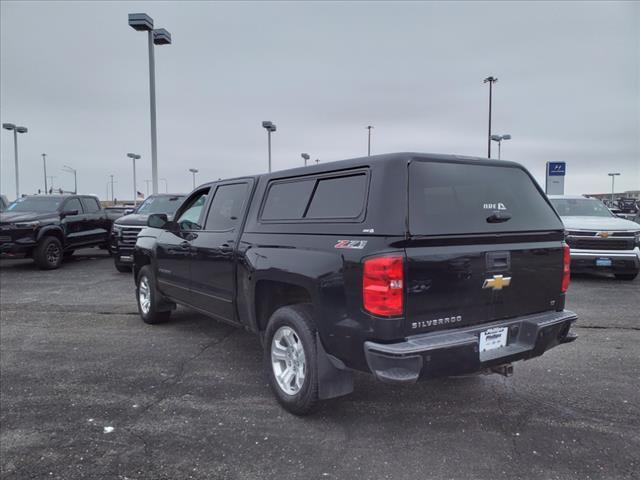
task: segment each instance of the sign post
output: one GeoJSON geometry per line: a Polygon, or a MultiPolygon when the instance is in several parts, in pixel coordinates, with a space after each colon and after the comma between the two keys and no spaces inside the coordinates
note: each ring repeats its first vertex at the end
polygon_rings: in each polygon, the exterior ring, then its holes
{"type": "Polygon", "coordinates": [[[564,195],[564,182],[566,171],[566,162],[546,162],[546,173],[545,192],[549,195],[564,195]]]}

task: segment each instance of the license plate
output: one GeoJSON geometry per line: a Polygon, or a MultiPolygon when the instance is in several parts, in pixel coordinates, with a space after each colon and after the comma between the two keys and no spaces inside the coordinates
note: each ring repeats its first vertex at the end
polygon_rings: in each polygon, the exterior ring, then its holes
{"type": "Polygon", "coordinates": [[[479,344],[480,352],[488,351],[503,347],[505,347],[507,343],[508,327],[495,327],[480,333],[480,340],[479,344]]]}
{"type": "Polygon", "coordinates": [[[596,261],[596,266],[601,267],[611,267],[612,265],[612,260],[609,258],[597,258],[596,261]]]}
{"type": "Polygon", "coordinates": [[[128,255],[123,255],[119,257],[121,262],[125,263],[129,263],[133,262],[133,257],[128,255]]]}

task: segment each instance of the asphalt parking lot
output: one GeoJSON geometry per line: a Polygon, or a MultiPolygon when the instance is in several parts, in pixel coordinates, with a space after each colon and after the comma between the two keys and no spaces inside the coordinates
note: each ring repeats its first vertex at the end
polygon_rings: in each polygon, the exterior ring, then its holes
{"type": "Polygon", "coordinates": [[[280,409],[264,379],[259,339],[250,334],[179,307],[169,324],[148,327],[137,316],[131,276],[115,272],[111,259],[100,250],[84,250],[56,271],[40,271],[28,260],[0,261],[0,406],[0,476],[4,479],[54,478],[139,479],[384,479],[638,479],[640,472],[640,279],[624,283],[607,277],[573,277],[567,307],[579,313],[578,341],[547,352],[542,358],[515,364],[515,375],[508,379],[497,375],[436,380],[405,388],[380,384],[367,375],[357,375],[354,394],[328,402],[315,417],[297,418],[280,409]]]}

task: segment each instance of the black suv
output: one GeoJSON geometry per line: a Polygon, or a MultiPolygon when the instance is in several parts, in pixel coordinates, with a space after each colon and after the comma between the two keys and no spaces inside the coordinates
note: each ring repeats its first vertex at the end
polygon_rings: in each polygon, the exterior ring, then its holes
{"type": "Polygon", "coordinates": [[[98,197],[85,195],[35,195],[22,197],[11,204],[0,215],[0,252],[4,256],[32,256],[38,266],[43,269],[54,269],[59,267],[63,258],[71,256],[75,249],[98,246],[107,247],[111,223],[102,209],[98,197]]]}
{"type": "Polygon", "coordinates": [[[131,272],[133,261],[133,252],[138,233],[146,226],[149,215],[153,214],[164,213],[170,220],[176,210],[180,205],[185,196],[184,194],[167,194],[150,195],[133,213],[122,216],[115,220],[112,227],[111,244],[111,249],[114,259],[115,268],[120,272],[131,272]]]}
{"type": "Polygon", "coordinates": [[[212,317],[256,332],[262,338],[269,382],[277,399],[290,413],[307,414],[322,400],[352,392],[352,370],[366,371],[385,382],[411,383],[423,378],[481,372],[512,373],[512,362],[541,355],[548,349],[576,338],[569,330],[577,315],[563,309],[569,281],[569,248],[564,242],[564,226],[530,173],[517,163],[453,156],[400,153],[322,164],[264,175],[213,182],[199,187],[187,197],[171,222],[162,215],[152,215],[137,240],[134,262],[138,308],[145,323],[165,322],[176,304],[185,305],[212,317]]]}

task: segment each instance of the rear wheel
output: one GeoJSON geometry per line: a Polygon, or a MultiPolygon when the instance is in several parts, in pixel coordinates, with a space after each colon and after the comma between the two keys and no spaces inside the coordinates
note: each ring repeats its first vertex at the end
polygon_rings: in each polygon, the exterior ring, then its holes
{"type": "Polygon", "coordinates": [[[316,330],[313,322],[311,306],[304,304],[282,307],[274,312],[269,321],[265,334],[266,340],[264,358],[270,386],[280,404],[288,411],[296,415],[306,415],[316,410],[318,406],[318,373],[316,348],[316,330]]]}
{"type": "Polygon", "coordinates": [[[616,279],[628,281],[632,281],[633,280],[637,277],[639,272],[633,272],[635,273],[621,274],[615,274],[616,279]]]}
{"type": "Polygon", "coordinates": [[[138,308],[141,317],[144,322],[150,324],[155,324],[168,321],[170,317],[171,311],[158,311],[158,306],[160,298],[155,286],[155,278],[151,267],[147,265],[142,268],[139,273],[136,290],[136,296],[138,308]]]}
{"type": "Polygon", "coordinates": [[[59,239],[53,236],[45,236],[40,242],[34,251],[33,256],[34,260],[40,269],[48,270],[53,269],[57,269],[61,264],[63,257],[63,252],[62,245],[59,239]]]}

